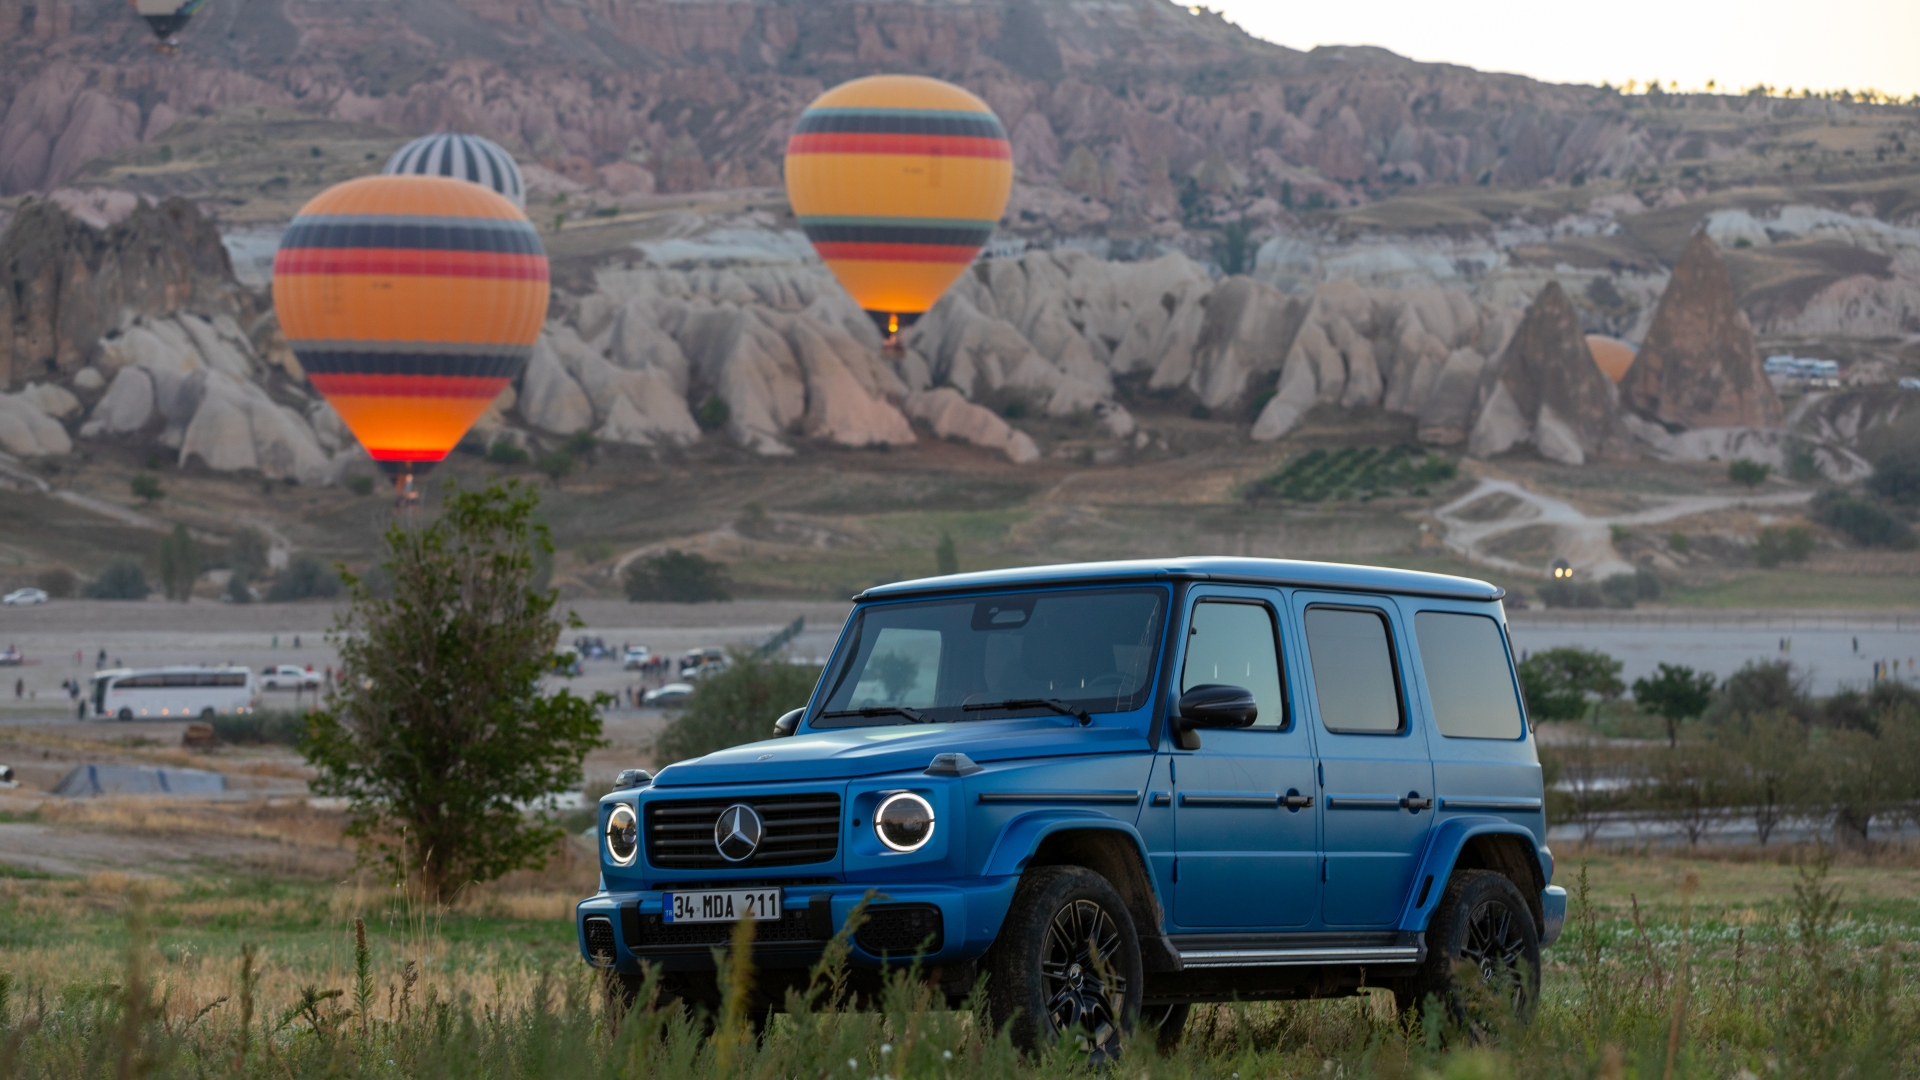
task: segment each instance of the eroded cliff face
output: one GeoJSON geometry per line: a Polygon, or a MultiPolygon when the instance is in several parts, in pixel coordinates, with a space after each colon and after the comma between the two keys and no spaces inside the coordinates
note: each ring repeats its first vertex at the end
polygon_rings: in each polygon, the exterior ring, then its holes
{"type": "MultiPolygon", "coordinates": [[[[1177,189],[1194,183],[1203,197],[1282,181],[1344,205],[1402,183],[1518,183],[1626,168],[1672,149],[1609,93],[1410,61],[1373,48],[1320,49],[1304,54],[1250,38],[1216,16],[1157,0],[885,3],[619,2],[611,0],[445,0],[433,4],[342,6],[317,0],[268,0],[210,5],[183,34],[180,56],[152,56],[145,26],[119,6],[76,6],[68,0],[0,0],[0,194],[47,189],[93,158],[151,139],[180,117],[239,104],[287,105],[342,119],[379,121],[408,131],[475,130],[568,173],[626,160],[647,165],[668,191],[778,183],[782,147],[794,116],[824,87],[859,74],[910,69],[956,80],[983,95],[1005,122],[1025,181],[1068,187],[1133,220],[1178,214],[1177,189]]],[[[1736,126],[1719,138],[1736,151],[1749,137],[1736,126]]]]}
{"type": "Polygon", "coordinates": [[[1726,262],[1710,236],[1703,230],[1690,240],[1657,307],[1645,342],[1620,385],[1622,403],[1637,413],[1670,429],[1778,427],[1783,417],[1782,406],[1762,368],[1749,317],[1737,306],[1726,262]]]}

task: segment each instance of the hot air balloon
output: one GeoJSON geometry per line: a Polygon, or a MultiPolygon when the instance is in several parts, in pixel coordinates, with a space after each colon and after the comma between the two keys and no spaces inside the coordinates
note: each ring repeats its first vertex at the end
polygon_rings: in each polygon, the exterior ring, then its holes
{"type": "Polygon", "coordinates": [[[132,7],[147,22],[158,41],[155,47],[157,51],[171,53],[177,51],[178,45],[172,38],[205,4],[207,0],[129,0],[132,7]]]}
{"type": "Polygon", "coordinates": [[[413,474],[444,458],[505,386],[522,371],[542,326],[548,303],[548,263],[537,233],[522,213],[501,195],[475,184],[439,176],[381,176],[348,180],[318,195],[303,207],[283,237],[274,262],[273,295],[282,331],[314,387],[324,395],[373,458],[407,491],[413,474]]]}
{"type": "Polygon", "coordinates": [[[1588,334],[1586,341],[1597,366],[1613,382],[1617,384],[1624,378],[1636,355],[1634,348],[1625,342],[1604,335],[1588,334]]]}
{"type": "Polygon", "coordinates": [[[448,176],[476,183],[490,188],[524,209],[526,202],[524,179],[512,156],[494,142],[477,136],[454,134],[434,134],[407,143],[391,157],[382,170],[387,175],[415,174],[448,176]]]}
{"type": "Polygon", "coordinates": [[[803,112],[786,146],[785,173],[790,202],[809,240],[835,276],[889,338],[927,311],[979,252],[1003,213],[1013,179],[1010,146],[1002,125],[986,104],[963,88],[922,76],[881,75],[856,79],[825,92],[803,112]]]}

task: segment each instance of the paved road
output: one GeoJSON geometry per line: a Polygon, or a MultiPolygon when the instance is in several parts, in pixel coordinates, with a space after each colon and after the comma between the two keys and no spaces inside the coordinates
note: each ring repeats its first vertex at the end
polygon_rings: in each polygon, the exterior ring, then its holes
{"type": "Polygon", "coordinates": [[[1510,624],[1515,649],[1523,654],[1555,647],[1572,646],[1601,650],[1622,662],[1625,682],[1653,673],[1658,663],[1682,664],[1726,678],[1748,662],[1787,659],[1809,678],[1812,693],[1827,695],[1844,686],[1865,687],[1871,679],[1875,660],[1898,661],[1901,676],[1910,682],[1920,681],[1920,624],[1901,630],[1870,626],[1857,629],[1784,630],[1714,626],[1533,626],[1517,619],[1510,624]]]}

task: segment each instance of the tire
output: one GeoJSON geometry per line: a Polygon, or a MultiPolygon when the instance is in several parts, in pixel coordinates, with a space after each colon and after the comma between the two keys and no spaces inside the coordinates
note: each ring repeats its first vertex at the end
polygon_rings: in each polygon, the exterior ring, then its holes
{"type": "Polygon", "coordinates": [[[1393,987],[1398,1008],[1404,1013],[1421,1013],[1429,996],[1439,1001],[1449,1022],[1479,1039],[1497,1025],[1517,1020],[1522,1026],[1532,1020],[1542,973],[1538,930],[1526,898],[1510,879],[1492,870],[1458,870],[1451,876],[1426,933],[1428,954],[1412,979],[1393,987]]]}
{"type": "Polygon", "coordinates": [[[1033,1052],[1045,1051],[1069,1031],[1078,1031],[1091,1058],[1097,1061],[1111,1060],[1119,1050],[1122,1032],[1132,1028],[1140,1013],[1144,973],[1135,927],[1122,899],[1106,879],[1086,868],[1052,865],[1032,871],[1020,882],[999,936],[987,958],[989,1014],[995,1031],[1006,1027],[1015,1046],[1033,1052]]]}
{"type": "Polygon", "coordinates": [[[134,719],[133,714],[130,708],[121,708],[115,716],[120,722],[129,722],[134,719]]]}
{"type": "Polygon", "coordinates": [[[216,711],[209,707],[202,710],[199,715],[202,720],[210,720],[216,717],[216,711]]]}

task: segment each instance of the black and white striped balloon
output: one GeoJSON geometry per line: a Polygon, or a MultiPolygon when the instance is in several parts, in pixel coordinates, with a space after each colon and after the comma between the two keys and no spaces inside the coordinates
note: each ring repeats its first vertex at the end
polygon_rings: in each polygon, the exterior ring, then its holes
{"type": "Polygon", "coordinates": [[[494,190],[524,210],[526,203],[524,179],[512,156],[492,141],[477,136],[442,133],[422,137],[407,144],[394,154],[382,171],[389,175],[407,174],[447,176],[476,183],[494,190]]]}

